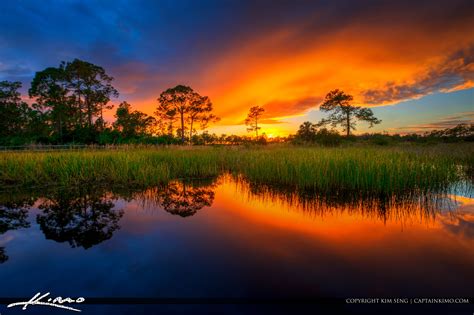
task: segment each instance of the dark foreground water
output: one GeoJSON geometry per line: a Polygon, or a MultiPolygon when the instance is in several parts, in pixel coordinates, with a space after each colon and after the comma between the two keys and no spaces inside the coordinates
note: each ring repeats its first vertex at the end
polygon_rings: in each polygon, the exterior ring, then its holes
{"type": "Polygon", "coordinates": [[[227,176],[212,180],[196,182],[174,182],[165,187],[156,187],[141,191],[84,186],[76,188],[33,191],[11,191],[0,194],[0,280],[1,314],[74,314],[72,311],[31,304],[24,312],[20,306],[7,308],[6,304],[28,300],[38,292],[73,298],[84,297],[86,302],[68,304],[85,314],[244,313],[299,313],[315,311],[365,314],[369,312],[382,313],[473,314],[474,305],[457,300],[458,304],[445,304],[420,303],[422,298],[469,298],[473,304],[474,290],[474,198],[453,194],[419,196],[412,194],[397,197],[336,194],[325,196],[294,192],[238,182],[227,176]],[[354,298],[391,298],[392,302],[357,305],[354,298]]]}

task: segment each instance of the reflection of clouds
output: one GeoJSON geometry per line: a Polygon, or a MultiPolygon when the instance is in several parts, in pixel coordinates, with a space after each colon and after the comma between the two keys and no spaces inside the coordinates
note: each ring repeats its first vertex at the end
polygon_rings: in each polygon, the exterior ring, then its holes
{"type": "Polygon", "coordinates": [[[474,198],[465,197],[459,196],[453,196],[453,201],[455,201],[459,206],[454,212],[446,213],[439,218],[442,225],[447,231],[458,236],[462,236],[468,239],[474,240],[474,198]]]}
{"type": "Polygon", "coordinates": [[[436,208],[440,213],[442,216],[446,215],[450,215],[460,207],[460,204],[458,200],[449,196],[444,196],[440,197],[437,197],[436,202],[436,208]]]}
{"type": "Polygon", "coordinates": [[[15,238],[11,235],[1,235],[0,238],[0,246],[4,246],[8,243],[12,241],[15,238]]]}
{"type": "MultiPolygon", "coordinates": [[[[0,235],[4,234],[11,230],[13,230],[30,227],[30,224],[27,220],[29,208],[30,208],[33,202],[33,198],[13,198],[9,195],[7,196],[0,196],[0,235]]],[[[5,262],[10,258],[6,253],[4,245],[14,238],[11,236],[3,236],[0,240],[0,264],[5,262]]]]}

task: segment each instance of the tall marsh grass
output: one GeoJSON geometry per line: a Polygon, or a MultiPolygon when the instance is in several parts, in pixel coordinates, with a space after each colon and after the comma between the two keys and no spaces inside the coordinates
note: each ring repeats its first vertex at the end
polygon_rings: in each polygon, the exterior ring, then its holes
{"type": "Polygon", "coordinates": [[[177,178],[203,178],[217,176],[226,172],[243,177],[252,182],[297,187],[295,188],[330,192],[342,190],[377,193],[390,193],[414,189],[427,190],[442,189],[464,177],[462,170],[472,168],[474,151],[471,145],[463,149],[422,147],[406,148],[396,147],[388,148],[372,147],[316,148],[285,146],[275,147],[269,146],[252,148],[232,147],[147,148],[117,150],[111,151],[103,150],[48,152],[16,152],[0,153],[0,184],[4,187],[12,186],[81,185],[96,183],[111,185],[144,186],[164,183],[177,178]]]}

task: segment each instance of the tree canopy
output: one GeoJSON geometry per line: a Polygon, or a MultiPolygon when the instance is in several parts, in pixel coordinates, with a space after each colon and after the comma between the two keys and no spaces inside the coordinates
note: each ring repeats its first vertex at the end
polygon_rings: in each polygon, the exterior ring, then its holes
{"type": "Polygon", "coordinates": [[[340,125],[343,127],[343,131],[349,136],[351,131],[356,129],[356,121],[359,120],[368,122],[370,129],[375,124],[381,123],[381,121],[375,117],[371,109],[352,105],[353,97],[338,89],[335,89],[327,94],[323,103],[320,107],[320,110],[326,112],[330,112],[330,115],[326,118],[321,120],[318,124],[318,126],[323,126],[329,124],[333,127],[340,125]]]}
{"type": "Polygon", "coordinates": [[[186,138],[191,139],[196,123],[200,123],[202,129],[206,129],[209,123],[218,120],[216,116],[212,114],[213,106],[210,100],[207,96],[202,96],[196,92],[189,86],[178,85],[162,92],[158,100],[158,105],[155,114],[168,124],[162,122],[162,128],[166,128],[170,134],[173,134],[174,128],[174,124],[177,120],[180,126],[177,131],[182,143],[185,143],[186,138]],[[188,130],[189,137],[185,136],[188,130]]]}
{"type": "Polygon", "coordinates": [[[112,126],[123,135],[123,137],[128,139],[132,138],[136,138],[142,136],[153,133],[153,127],[155,126],[156,122],[155,118],[148,115],[142,112],[136,110],[132,110],[130,104],[126,102],[122,102],[118,107],[116,111],[115,117],[116,119],[112,126]]]}
{"type": "Polygon", "coordinates": [[[29,138],[31,135],[32,129],[35,125],[37,114],[33,109],[29,107],[27,103],[22,100],[19,90],[22,86],[21,82],[0,81],[0,143],[6,144],[10,141],[15,141],[16,138],[29,138]]]}
{"type": "Polygon", "coordinates": [[[248,126],[247,131],[251,132],[255,131],[257,140],[258,138],[258,132],[261,128],[259,125],[259,121],[264,112],[265,111],[263,107],[258,106],[254,106],[249,109],[249,112],[246,119],[245,120],[245,124],[248,126]]]}
{"type": "Polygon", "coordinates": [[[88,142],[92,140],[94,134],[104,129],[105,125],[103,114],[103,109],[111,109],[113,105],[108,104],[112,97],[118,97],[118,92],[112,85],[113,78],[107,74],[103,68],[82,60],[75,59],[71,62],[62,62],[57,68],[50,67],[35,74],[29,92],[30,97],[36,98],[37,107],[45,113],[47,122],[52,128],[52,134],[60,143],[76,139],[88,142]]]}

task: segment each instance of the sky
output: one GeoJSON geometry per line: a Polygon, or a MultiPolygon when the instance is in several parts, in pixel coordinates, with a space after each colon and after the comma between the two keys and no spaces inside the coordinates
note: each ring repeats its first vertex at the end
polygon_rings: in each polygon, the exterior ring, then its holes
{"type": "MultiPolygon", "coordinates": [[[[316,122],[325,116],[318,108],[327,92],[336,88],[354,96],[354,105],[370,107],[383,122],[370,130],[365,123],[358,124],[358,132],[378,132],[403,133],[450,127],[462,122],[472,123],[474,119],[474,0],[393,1],[373,0],[348,1],[256,0],[229,0],[83,1],[75,0],[47,1],[4,0],[0,13],[0,80],[22,81],[25,98],[35,72],[77,58],[99,65],[115,78],[114,85],[120,93],[119,98],[112,101],[115,105],[125,100],[138,110],[153,114],[159,93],[178,84],[190,85],[198,94],[210,96],[220,121],[211,128],[210,132],[245,134],[246,128],[243,122],[250,107],[257,105],[265,108],[262,129],[269,137],[294,133],[303,121],[316,122]]],[[[105,117],[113,121],[112,110],[105,117]]]]}

